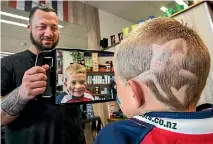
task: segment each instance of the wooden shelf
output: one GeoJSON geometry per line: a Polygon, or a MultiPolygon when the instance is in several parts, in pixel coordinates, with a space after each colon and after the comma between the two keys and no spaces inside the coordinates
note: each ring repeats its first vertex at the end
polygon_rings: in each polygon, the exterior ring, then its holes
{"type": "Polygon", "coordinates": [[[189,10],[199,5],[204,2],[206,1],[201,1],[199,2],[198,2],[194,4],[193,4],[187,8],[180,11],[176,13],[175,13],[169,17],[174,17],[189,10]]]}
{"type": "Polygon", "coordinates": [[[114,72],[112,71],[96,71],[98,72],[94,71],[87,71],[87,74],[91,74],[95,73],[93,74],[102,73],[109,73],[114,74],[114,72]]]}
{"type": "Polygon", "coordinates": [[[106,86],[107,85],[107,86],[111,84],[88,84],[86,85],[89,86],[97,86],[101,85],[102,86],[106,86]]]}
{"type": "Polygon", "coordinates": [[[103,51],[111,48],[112,47],[116,46],[117,45],[121,43],[119,42],[118,42],[113,45],[106,47],[108,48],[104,48],[100,49],[103,50],[103,51]]]}
{"type": "Polygon", "coordinates": [[[110,96],[110,94],[91,94],[94,96],[110,96]]]}

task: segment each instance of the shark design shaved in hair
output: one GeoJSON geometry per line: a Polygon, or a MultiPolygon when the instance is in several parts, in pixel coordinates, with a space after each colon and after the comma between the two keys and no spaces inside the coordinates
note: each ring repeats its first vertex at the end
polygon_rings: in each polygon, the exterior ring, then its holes
{"type": "Polygon", "coordinates": [[[141,80],[148,85],[150,85],[151,89],[155,91],[152,92],[162,101],[166,103],[170,101],[172,101],[174,106],[175,104],[180,110],[185,109],[185,106],[187,106],[188,99],[185,99],[189,93],[188,94],[188,89],[190,89],[190,81],[193,81],[193,85],[197,83],[197,76],[192,73],[189,71],[184,69],[184,67],[183,63],[185,58],[186,58],[187,52],[187,46],[184,40],[182,39],[177,39],[169,41],[162,45],[158,45],[154,44],[152,46],[152,53],[153,53],[150,66],[150,69],[136,77],[141,80]],[[158,81],[159,80],[163,77],[164,79],[168,75],[170,75],[171,71],[166,70],[168,69],[176,69],[176,71],[172,74],[177,76],[177,81],[174,80],[165,82],[166,87],[171,88],[163,90],[160,85],[158,81]],[[175,87],[179,87],[178,89],[175,87]],[[179,84],[182,83],[182,85],[179,84]]]}
{"type": "Polygon", "coordinates": [[[116,73],[121,79],[125,83],[129,80],[133,79],[142,81],[152,92],[155,97],[174,111],[178,111],[187,110],[191,104],[196,104],[200,98],[203,89],[206,83],[210,68],[210,56],[207,47],[196,32],[172,18],[156,18],[140,24],[119,44],[116,50],[114,60],[114,65],[116,73]]]}

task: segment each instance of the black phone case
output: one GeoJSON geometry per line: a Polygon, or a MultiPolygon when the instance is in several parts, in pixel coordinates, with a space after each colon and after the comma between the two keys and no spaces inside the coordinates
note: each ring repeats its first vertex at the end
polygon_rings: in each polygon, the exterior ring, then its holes
{"type": "Polygon", "coordinates": [[[43,99],[44,101],[47,100],[52,103],[54,103],[54,78],[53,80],[54,74],[54,52],[55,54],[54,50],[50,50],[52,51],[42,51],[38,54],[36,59],[35,66],[42,66],[46,64],[49,65],[49,70],[46,71],[47,79],[47,86],[45,92],[38,96],[36,97],[39,99],[43,99]]]}

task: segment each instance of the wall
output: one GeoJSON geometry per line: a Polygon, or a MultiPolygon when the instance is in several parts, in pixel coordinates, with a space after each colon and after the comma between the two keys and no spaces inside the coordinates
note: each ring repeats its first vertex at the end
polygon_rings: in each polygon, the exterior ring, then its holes
{"type": "MultiPolygon", "coordinates": [[[[23,27],[9,24],[1,23],[1,38],[2,42],[1,45],[1,49],[2,51],[11,52],[19,52],[28,49],[31,45],[29,33],[26,27],[23,27]]],[[[57,47],[70,48],[82,48],[86,49],[88,48],[88,44],[87,31],[85,27],[85,26],[60,21],[59,23],[65,27],[59,29],[60,33],[60,39],[59,43],[57,47]]],[[[3,12],[7,12],[18,15],[28,17],[29,13],[24,11],[7,7],[2,6],[1,9],[3,12]]],[[[28,20],[22,20],[2,15],[1,18],[5,20],[16,22],[20,23],[27,24],[28,20]]]]}
{"type": "Polygon", "coordinates": [[[68,18],[69,22],[76,24],[82,25],[86,27],[87,28],[88,38],[88,49],[96,50],[100,49],[100,45],[99,47],[100,41],[100,26],[98,14],[98,9],[80,2],[74,1],[69,1],[68,4],[69,11],[68,12],[68,18]]]}
{"type": "MultiPolygon", "coordinates": [[[[98,13],[98,9],[85,4],[80,2],[73,1],[69,1],[68,4],[68,22],[60,21],[60,24],[65,25],[65,28],[61,29],[60,30],[60,39],[58,47],[68,48],[72,48],[93,49],[97,50],[101,47],[99,46],[100,40],[100,29],[98,13]]],[[[2,37],[4,43],[0,45],[3,51],[14,52],[18,52],[26,49],[29,48],[29,47],[31,43],[29,39],[29,33],[28,33],[26,28],[25,27],[13,26],[8,24],[4,24],[6,25],[1,26],[1,29],[5,30],[5,33],[1,33],[1,37],[2,37]],[[6,31],[6,29],[10,30],[10,26],[13,30],[14,31],[6,31]]],[[[5,1],[1,3],[1,9],[4,9],[4,11],[9,12],[23,16],[28,17],[30,13],[22,10],[11,8],[8,7],[8,3],[9,2],[5,1]]],[[[20,22],[22,21],[13,18],[12,21],[20,22]]],[[[27,20],[23,23],[27,24],[27,20]]]]}
{"type": "Polygon", "coordinates": [[[109,47],[111,44],[110,37],[111,35],[115,35],[117,42],[118,40],[118,33],[122,32],[125,27],[133,25],[135,23],[126,20],[124,19],[109,13],[101,10],[99,8],[98,13],[99,13],[100,29],[101,39],[106,38],[108,38],[108,43],[109,47]]]}

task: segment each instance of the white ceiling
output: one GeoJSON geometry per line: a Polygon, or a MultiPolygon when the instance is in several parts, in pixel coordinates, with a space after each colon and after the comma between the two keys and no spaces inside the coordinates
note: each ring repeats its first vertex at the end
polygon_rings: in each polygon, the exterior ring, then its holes
{"type": "Polygon", "coordinates": [[[84,3],[93,6],[102,10],[113,14],[123,18],[129,21],[136,23],[140,20],[142,19],[144,20],[148,19],[148,16],[153,15],[157,16],[155,17],[162,16],[163,16],[163,12],[160,9],[160,7],[170,5],[174,5],[174,2],[168,1],[84,1],[84,3]]]}

